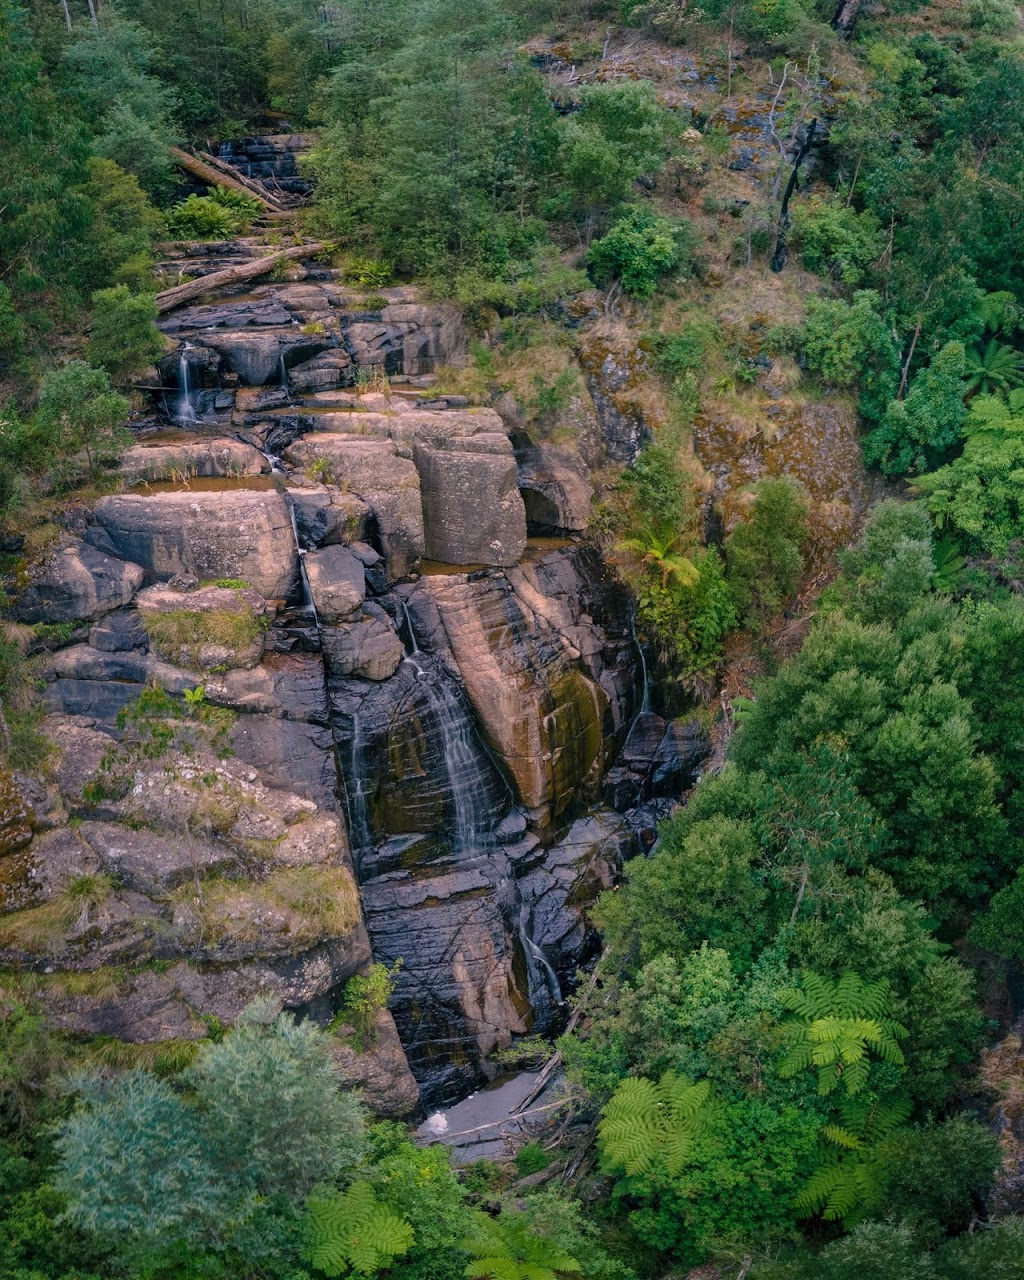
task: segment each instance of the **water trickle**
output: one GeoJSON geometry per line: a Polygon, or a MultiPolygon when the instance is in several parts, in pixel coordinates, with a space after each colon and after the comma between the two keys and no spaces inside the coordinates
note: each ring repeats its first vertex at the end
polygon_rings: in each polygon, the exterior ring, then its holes
{"type": "Polygon", "coordinates": [[[287,500],[296,551],[297,552],[302,593],[301,611],[311,615],[315,625],[319,625],[317,613],[310,588],[304,561],[306,550],[302,547],[300,542],[294,504],[291,500],[287,500]]]}
{"type": "Polygon", "coordinates": [[[642,681],[642,697],[639,715],[650,714],[652,710],[650,680],[645,654],[636,632],[636,612],[635,607],[631,619],[631,631],[633,641],[639,656],[642,681]]]}
{"type": "Polygon", "coordinates": [[[281,388],[287,391],[289,388],[289,383],[287,370],[284,353],[282,352],[279,358],[279,384],[281,388]]]}
{"type": "Polygon", "coordinates": [[[518,931],[527,965],[530,1003],[539,1020],[543,1021],[545,1017],[564,1005],[564,998],[556,972],[540,947],[531,937],[530,926],[531,911],[525,902],[520,909],[518,931]]]}
{"type": "Polygon", "coordinates": [[[444,766],[454,810],[453,851],[459,853],[483,849],[493,843],[493,827],[499,815],[493,811],[493,784],[486,753],[478,737],[472,719],[451,683],[418,660],[418,654],[410,653],[403,662],[415,671],[417,680],[421,683],[441,740],[444,766]]]}
{"type": "Polygon", "coordinates": [[[411,655],[419,655],[421,651],[418,644],[415,631],[407,601],[403,598],[400,598],[404,626],[408,637],[406,644],[407,652],[411,655]]]}
{"type": "Polygon", "coordinates": [[[352,717],[351,757],[350,768],[347,779],[348,789],[350,839],[353,848],[358,850],[369,847],[373,842],[370,828],[366,792],[365,760],[362,727],[358,711],[352,717]]]}
{"type": "Polygon", "coordinates": [[[186,352],[190,349],[187,343],[179,356],[178,373],[179,396],[175,411],[175,416],[182,421],[193,423],[198,420],[190,386],[190,374],[189,363],[186,352]]]}

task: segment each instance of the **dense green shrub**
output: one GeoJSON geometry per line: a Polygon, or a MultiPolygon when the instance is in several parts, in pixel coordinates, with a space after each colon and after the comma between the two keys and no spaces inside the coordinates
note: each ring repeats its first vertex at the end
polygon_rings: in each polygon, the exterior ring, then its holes
{"type": "Polygon", "coordinates": [[[802,549],[806,539],[808,503],[797,485],[786,479],[767,479],[759,483],[748,515],[735,526],[726,541],[726,568],[727,580],[741,618],[747,626],[762,631],[772,616],[785,605],[796,589],[803,567],[802,549]]]}
{"type": "Polygon", "coordinates": [[[157,312],[154,296],[150,294],[132,294],[125,284],[97,291],[92,295],[92,326],[87,350],[90,362],[106,369],[114,380],[122,379],[153,361],[163,351],[165,340],[155,324],[157,312]]]}
{"type": "Polygon", "coordinates": [[[618,279],[624,292],[642,299],[649,298],[655,290],[659,277],[680,264],[684,251],[681,244],[684,229],[639,207],[629,210],[619,218],[602,238],[591,244],[587,261],[597,284],[606,284],[618,279]]]}

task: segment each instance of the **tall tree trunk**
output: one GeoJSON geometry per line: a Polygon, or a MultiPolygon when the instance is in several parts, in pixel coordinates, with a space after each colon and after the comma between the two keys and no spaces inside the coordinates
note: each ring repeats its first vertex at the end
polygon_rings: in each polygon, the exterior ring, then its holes
{"type": "Polygon", "coordinates": [[[97,10],[93,0],[87,0],[88,8],[91,22],[94,29],[98,29],[98,21],[97,10]]]}
{"type": "Polygon", "coordinates": [[[67,1],[68,0],[61,0],[64,17],[68,31],[71,32],[73,28],[71,16],[67,1]]]}

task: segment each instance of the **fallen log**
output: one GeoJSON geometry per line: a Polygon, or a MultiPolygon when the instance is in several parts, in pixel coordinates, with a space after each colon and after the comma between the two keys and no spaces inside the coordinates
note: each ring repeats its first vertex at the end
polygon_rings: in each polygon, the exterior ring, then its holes
{"type": "Polygon", "coordinates": [[[267,273],[279,262],[314,255],[326,247],[321,241],[297,246],[275,252],[263,257],[178,285],[156,294],[156,305],[158,314],[165,312],[183,303],[219,289],[254,278],[267,273]]]}
{"type": "Polygon", "coordinates": [[[199,159],[224,176],[225,180],[229,179],[243,187],[262,202],[271,204],[276,211],[284,211],[284,207],[278,199],[267,189],[266,185],[245,175],[236,167],[201,149],[198,153],[199,159]]]}
{"type": "Polygon", "coordinates": [[[281,204],[267,195],[262,195],[248,188],[234,178],[218,171],[205,162],[177,147],[171,147],[171,154],[178,165],[208,185],[228,187],[257,199],[265,209],[280,212],[284,211],[281,204]]]}

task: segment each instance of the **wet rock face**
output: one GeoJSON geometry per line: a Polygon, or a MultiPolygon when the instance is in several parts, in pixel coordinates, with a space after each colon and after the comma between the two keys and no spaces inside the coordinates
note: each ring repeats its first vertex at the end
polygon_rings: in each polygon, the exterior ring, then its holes
{"type": "Polygon", "coordinates": [[[154,481],[169,479],[175,475],[209,477],[257,475],[270,469],[266,459],[252,446],[236,440],[211,439],[179,444],[166,444],[140,445],[127,450],[121,459],[119,473],[129,484],[145,480],[154,481]]]}

